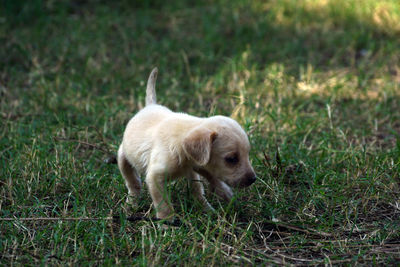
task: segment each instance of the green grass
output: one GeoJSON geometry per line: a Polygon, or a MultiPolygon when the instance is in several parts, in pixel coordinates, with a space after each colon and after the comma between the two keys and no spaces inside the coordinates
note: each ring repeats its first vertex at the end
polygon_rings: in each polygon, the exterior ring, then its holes
{"type": "Polygon", "coordinates": [[[397,0],[251,1],[138,1],[137,5],[126,1],[14,1],[3,0],[0,8],[0,217],[92,217],[122,216],[120,224],[106,220],[90,221],[0,221],[0,265],[62,265],[123,264],[151,265],[350,264],[393,264],[400,259],[400,6],[397,0]],[[248,189],[236,191],[235,200],[226,205],[208,193],[208,197],[219,216],[203,215],[191,197],[185,181],[170,185],[172,199],[182,226],[166,227],[155,221],[128,222],[125,217],[138,215],[153,218],[154,212],[148,192],[144,191],[136,210],[124,205],[127,191],[117,166],[103,163],[108,156],[116,153],[125,126],[130,117],[143,106],[145,81],[154,65],[160,69],[157,84],[158,101],[174,110],[201,116],[216,114],[231,115],[241,123],[249,134],[252,145],[251,158],[259,179],[248,189]]]}

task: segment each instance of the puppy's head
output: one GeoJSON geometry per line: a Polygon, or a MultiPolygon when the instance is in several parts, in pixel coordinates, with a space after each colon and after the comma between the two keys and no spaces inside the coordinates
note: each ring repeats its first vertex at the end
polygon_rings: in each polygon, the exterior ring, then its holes
{"type": "Polygon", "coordinates": [[[207,119],[201,124],[188,133],[183,142],[183,148],[188,157],[195,163],[197,171],[208,179],[219,179],[234,187],[245,187],[250,185],[257,179],[249,160],[249,156],[250,146],[247,135],[237,122],[227,117],[221,116],[216,116],[207,119]]]}

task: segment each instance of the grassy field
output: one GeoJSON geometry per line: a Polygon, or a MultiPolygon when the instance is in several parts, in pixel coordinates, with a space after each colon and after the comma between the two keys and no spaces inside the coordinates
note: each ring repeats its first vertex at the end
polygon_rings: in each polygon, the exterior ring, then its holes
{"type": "Polygon", "coordinates": [[[395,264],[400,258],[400,6],[397,0],[356,0],[186,1],[111,1],[93,0],[55,1],[47,0],[18,1],[2,0],[0,8],[0,230],[0,265],[131,265],[236,265],[395,264]],[[231,116],[238,120],[248,133],[252,144],[251,159],[258,175],[258,181],[248,189],[236,191],[235,198],[230,204],[222,203],[207,190],[208,198],[217,211],[217,215],[204,215],[190,195],[187,183],[183,180],[169,186],[177,215],[182,225],[167,226],[153,220],[154,212],[148,192],[144,191],[136,209],[125,204],[127,191],[117,166],[105,163],[105,159],[116,153],[125,126],[130,117],[144,105],[144,86],[149,73],[155,65],[160,69],[157,84],[159,102],[175,110],[202,116],[221,114],[231,116]],[[95,218],[91,220],[61,221],[25,221],[18,219],[28,217],[95,218]],[[143,216],[150,219],[128,222],[128,216],[143,216]],[[104,219],[111,216],[120,216],[119,222],[104,219]]]}

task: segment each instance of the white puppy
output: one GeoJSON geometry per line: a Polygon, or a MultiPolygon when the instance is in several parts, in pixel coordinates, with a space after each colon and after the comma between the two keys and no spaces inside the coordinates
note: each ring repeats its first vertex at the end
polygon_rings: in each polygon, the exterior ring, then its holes
{"type": "Polygon", "coordinates": [[[205,177],[216,194],[229,202],[233,194],[231,189],[228,185],[235,187],[243,187],[251,185],[257,179],[249,160],[250,145],[246,133],[235,120],[224,116],[215,116],[208,118],[200,118],[186,114],[173,112],[167,108],[156,104],[155,86],[157,74],[156,67],[149,76],[146,92],[146,107],[137,113],[129,122],[124,133],[123,140],[118,151],[118,165],[121,172],[126,181],[126,185],[130,196],[139,196],[141,188],[139,173],[147,175],[145,180],[157,212],[157,217],[161,219],[167,218],[173,215],[173,209],[168,200],[165,189],[166,181],[180,177],[185,177],[190,180],[194,195],[206,208],[212,209],[205,197],[201,176],[205,177]]]}

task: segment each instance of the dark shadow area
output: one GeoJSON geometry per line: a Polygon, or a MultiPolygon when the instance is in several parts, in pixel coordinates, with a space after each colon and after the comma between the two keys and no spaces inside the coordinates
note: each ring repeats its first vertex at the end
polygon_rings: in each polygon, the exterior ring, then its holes
{"type": "MultiPolygon", "coordinates": [[[[30,67],[32,54],[37,54],[41,60],[56,60],[58,55],[64,54],[67,59],[62,65],[60,71],[67,71],[70,65],[85,65],[88,59],[103,51],[95,51],[101,47],[112,60],[104,65],[110,65],[111,71],[119,71],[127,67],[144,75],[148,68],[159,61],[159,65],[169,64],[165,75],[173,76],[180,80],[185,80],[187,75],[196,76],[197,73],[190,73],[190,66],[195,66],[203,74],[216,75],[227,60],[234,60],[245,55],[253,67],[263,69],[271,63],[280,62],[290,74],[298,76],[299,67],[310,64],[317,70],[356,66],[367,55],[372,58],[377,50],[383,52],[389,57],[399,50],[399,32],[390,33],[382,27],[377,27],[351,11],[351,6],[344,6],[345,12],[338,12],[328,7],[307,10],[304,6],[299,5],[295,8],[287,4],[284,10],[276,10],[275,6],[282,8],[281,4],[272,2],[253,4],[234,2],[228,6],[226,1],[149,1],[117,1],[54,1],[35,0],[33,1],[3,1],[6,28],[11,35],[13,29],[31,28],[31,32],[19,37],[5,34],[2,40],[5,44],[2,65],[21,65],[25,71],[30,67]],[[89,50],[77,57],[74,52],[84,46],[89,50]],[[75,31],[87,31],[86,37],[71,35],[75,31]]],[[[385,59],[380,55],[376,55],[376,64],[386,64],[385,59]]]]}

